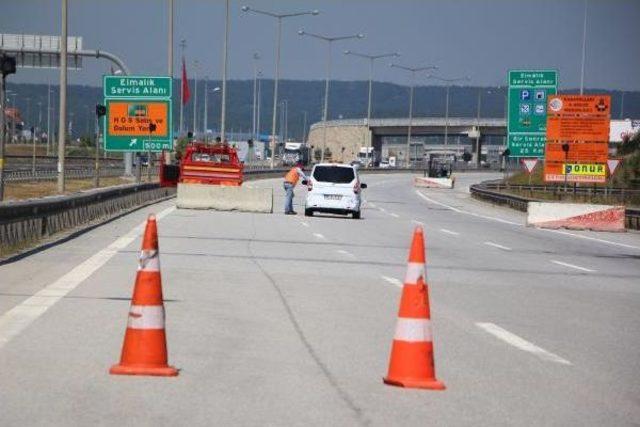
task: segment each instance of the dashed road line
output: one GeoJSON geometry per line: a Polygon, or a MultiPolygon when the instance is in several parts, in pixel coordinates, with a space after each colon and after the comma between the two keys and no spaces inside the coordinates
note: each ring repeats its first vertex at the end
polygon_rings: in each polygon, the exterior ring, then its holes
{"type": "Polygon", "coordinates": [[[528,352],[543,360],[566,365],[572,365],[571,362],[532,343],[518,336],[495,324],[486,322],[476,322],[476,326],[488,333],[505,342],[510,345],[515,347],[523,351],[528,352]]]}
{"type": "MultiPolygon", "coordinates": [[[[0,316],[0,348],[24,330],[34,321],[108,262],[114,256],[134,241],[143,231],[146,221],[138,225],[106,247],[99,251],[41,290],[0,316]]],[[[169,207],[155,216],[159,220],[174,211],[176,207],[169,207]]]]}
{"type": "Polygon", "coordinates": [[[440,232],[451,235],[458,236],[460,235],[460,233],[446,229],[443,228],[439,230],[442,231],[440,232]]]}
{"type": "Polygon", "coordinates": [[[395,218],[399,218],[400,216],[398,214],[394,213],[389,213],[389,215],[395,218]]]}
{"type": "Polygon", "coordinates": [[[507,251],[511,251],[512,249],[512,248],[495,243],[490,241],[487,241],[483,244],[490,246],[503,250],[507,251]]]}
{"type": "Polygon", "coordinates": [[[350,257],[355,258],[355,255],[351,253],[350,252],[345,250],[340,249],[335,252],[337,252],[343,255],[350,257]]]}
{"type": "Polygon", "coordinates": [[[310,227],[310,224],[304,221],[299,222],[305,227],[310,227]]]}
{"type": "Polygon", "coordinates": [[[381,275],[382,279],[389,283],[398,287],[401,288],[403,287],[403,283],[399,280],[395,278],[387,276],[381,275]]]}
{"type": "Polygon", "coordinates": [[[313,233],[314,236],[319,239],[326,239],[325,236],[319,233],[313,233]]]}
{"type": "Polygon", "coordinates": [[[410,221],[415,224],[420,226],[424,226],[425,225],[424,222],[413,219],[410,221]]]}
{"type": "Polygon", "coordinates": [[[555,260],[551,260],[552,263],[574,269],[587,272],[595,272],[596,270],[591,269],[560,261],[555,260]]]}

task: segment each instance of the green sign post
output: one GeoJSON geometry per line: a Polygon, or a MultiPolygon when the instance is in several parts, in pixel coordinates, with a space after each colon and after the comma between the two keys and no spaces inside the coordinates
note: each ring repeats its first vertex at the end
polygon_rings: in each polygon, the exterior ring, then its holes
{"type": "Polygon", "coordinates": [[[511,157],[532,157],[543,158],[545,149],[547,117],[547,100],[549,95],[557,94],[557,71],[551,70],[510,70],[508,78],[509,82],[508,97],[508,146],[511,157]]]}
{"type": "Polygon", "coordinates": [[[105,76],[103,86],[107,113],[104,119],[104,147],[106,151],[127,151],[131,152],[173,150],[172,104],[171,99],[172,89],[171,77],[125,76],[105,76]]]}

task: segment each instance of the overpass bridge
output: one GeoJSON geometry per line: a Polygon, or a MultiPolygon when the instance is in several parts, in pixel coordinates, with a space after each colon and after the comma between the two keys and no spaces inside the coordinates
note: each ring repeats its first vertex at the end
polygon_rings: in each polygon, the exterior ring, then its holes
{"type": "MultiPolygon", "coordinates": [[[[422,160],[423,154],[434,151],[447,151],[460,155],[465,151],[472,153],[475,160],[477,151],[476,143],[479,142],[482,158],[488,161],[497,160],[501,152],[505,149],[506,139],[506,120],[502,118],[491,118],[426,117],[411,119],[412,146],[410,155],[412,160],[422,160]]],[[[326,147],[331,151],[333,160],[348,162],[356,158],[360,147],[372,145],[379,158],[383,158],[394,155],[403,161],[406,151],[406,142],[409,126],[409,118],[381,118],[371,120],[368,127],[366,119],[355,119],[335,120],[316,123],[311,126],[308,138],[308,143],[316,148],[322,147],[326,132],[326,147]]]]}

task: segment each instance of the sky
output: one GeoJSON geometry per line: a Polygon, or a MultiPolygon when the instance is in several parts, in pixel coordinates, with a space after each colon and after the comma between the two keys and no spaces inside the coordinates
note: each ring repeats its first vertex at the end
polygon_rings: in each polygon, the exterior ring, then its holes
{"type": "MultiPolygon", "coordinates": [[[[558,69],[561,90],[579,87],[585,0],[230,0],[229,79],[253,79],[254,65],[253,55],[256,51],[262,57],[256,64],[266,78],[273,78],[275,65],[276,20],[265,16],[242,12],[242,6],[282,13],[319,10],[319,15],[283,19],[281,79],[320,80],[326,78],[327,46],[323,41],[297,35],[299,29],[329,36],[364,34],[365,39],[335,42],[332,51],[332,78],[342,80],[367,80],[369,61],[342,54],[345,49],[368,54],[399,52],[402,56],[392,61],[405,66],[438,66],[437,75],[448,78],[470,76],[472,86],[504,86],[508,69],[558,69]]],[[[82,36],[84,48],[106,50],[122,58],[134,75],[167,75],[167,0],[69,0],[69,35],[82,36]]],[[[589,88],[640,90],[640,0],[587,0],[587,37],[585,86],[589,88]]],[[[224,0],[175,0],[174,75],[179,76],[181,55],[180,40],[186,40],[185,55],[189,74],[219,79],[221,75],[225,4],[224,0]],[[200,61],[199,69],[194,71],[193,60],[200,61]]],[[[60,34],[60,0],[0,0],[0,33],[60,34]]],[[[69,83],[101,86],[101,75],[109,71],[109,62],[87,57],[82,70],[69,72],[69,83]]],[[[389,66],[389,58],[376,61],[374,80],[408,84],[410,73],[389,66]]],[[[11,82],[57,82],[59,74],[56,70],[20,69],[11,82]]],[[[433,80],[425,80],[425,73],[417,78],[417,84],[443,84],[433,80]]]]}

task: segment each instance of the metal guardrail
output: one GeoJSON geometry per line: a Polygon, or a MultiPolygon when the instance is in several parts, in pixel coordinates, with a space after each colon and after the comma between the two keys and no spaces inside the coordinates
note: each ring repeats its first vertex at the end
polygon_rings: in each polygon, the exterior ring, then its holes
{"type": "MultiPolygon", "coordinates": [[[[470,185],[470,193],[474,198],[501,205],[506,205],[512,208],[523,212],[527,212],[528,202],[542,201],[538,199],[518,196],[501,192],[500,190],[513,189],[517,187],[531,187],[529,186],[517,186],[501,184],[492,181],[489,181],[478,184],[470,185]]],[[[640,209],[634,208],[625,208],[625,225],[627,229],[640,230],[640,209]]]]}
{"type": "Polygon", "coordinates": [[[0,256],[15,252],[36,242],[60,232],[87,225],[95,221],[110,218],[129,211],[137,207],[172,197],[176,193],[174,188],[162,188],[157,184],[134,184],[87,191],[65,196],[54,196],[31,200],[0,203],[0,256]]]}

